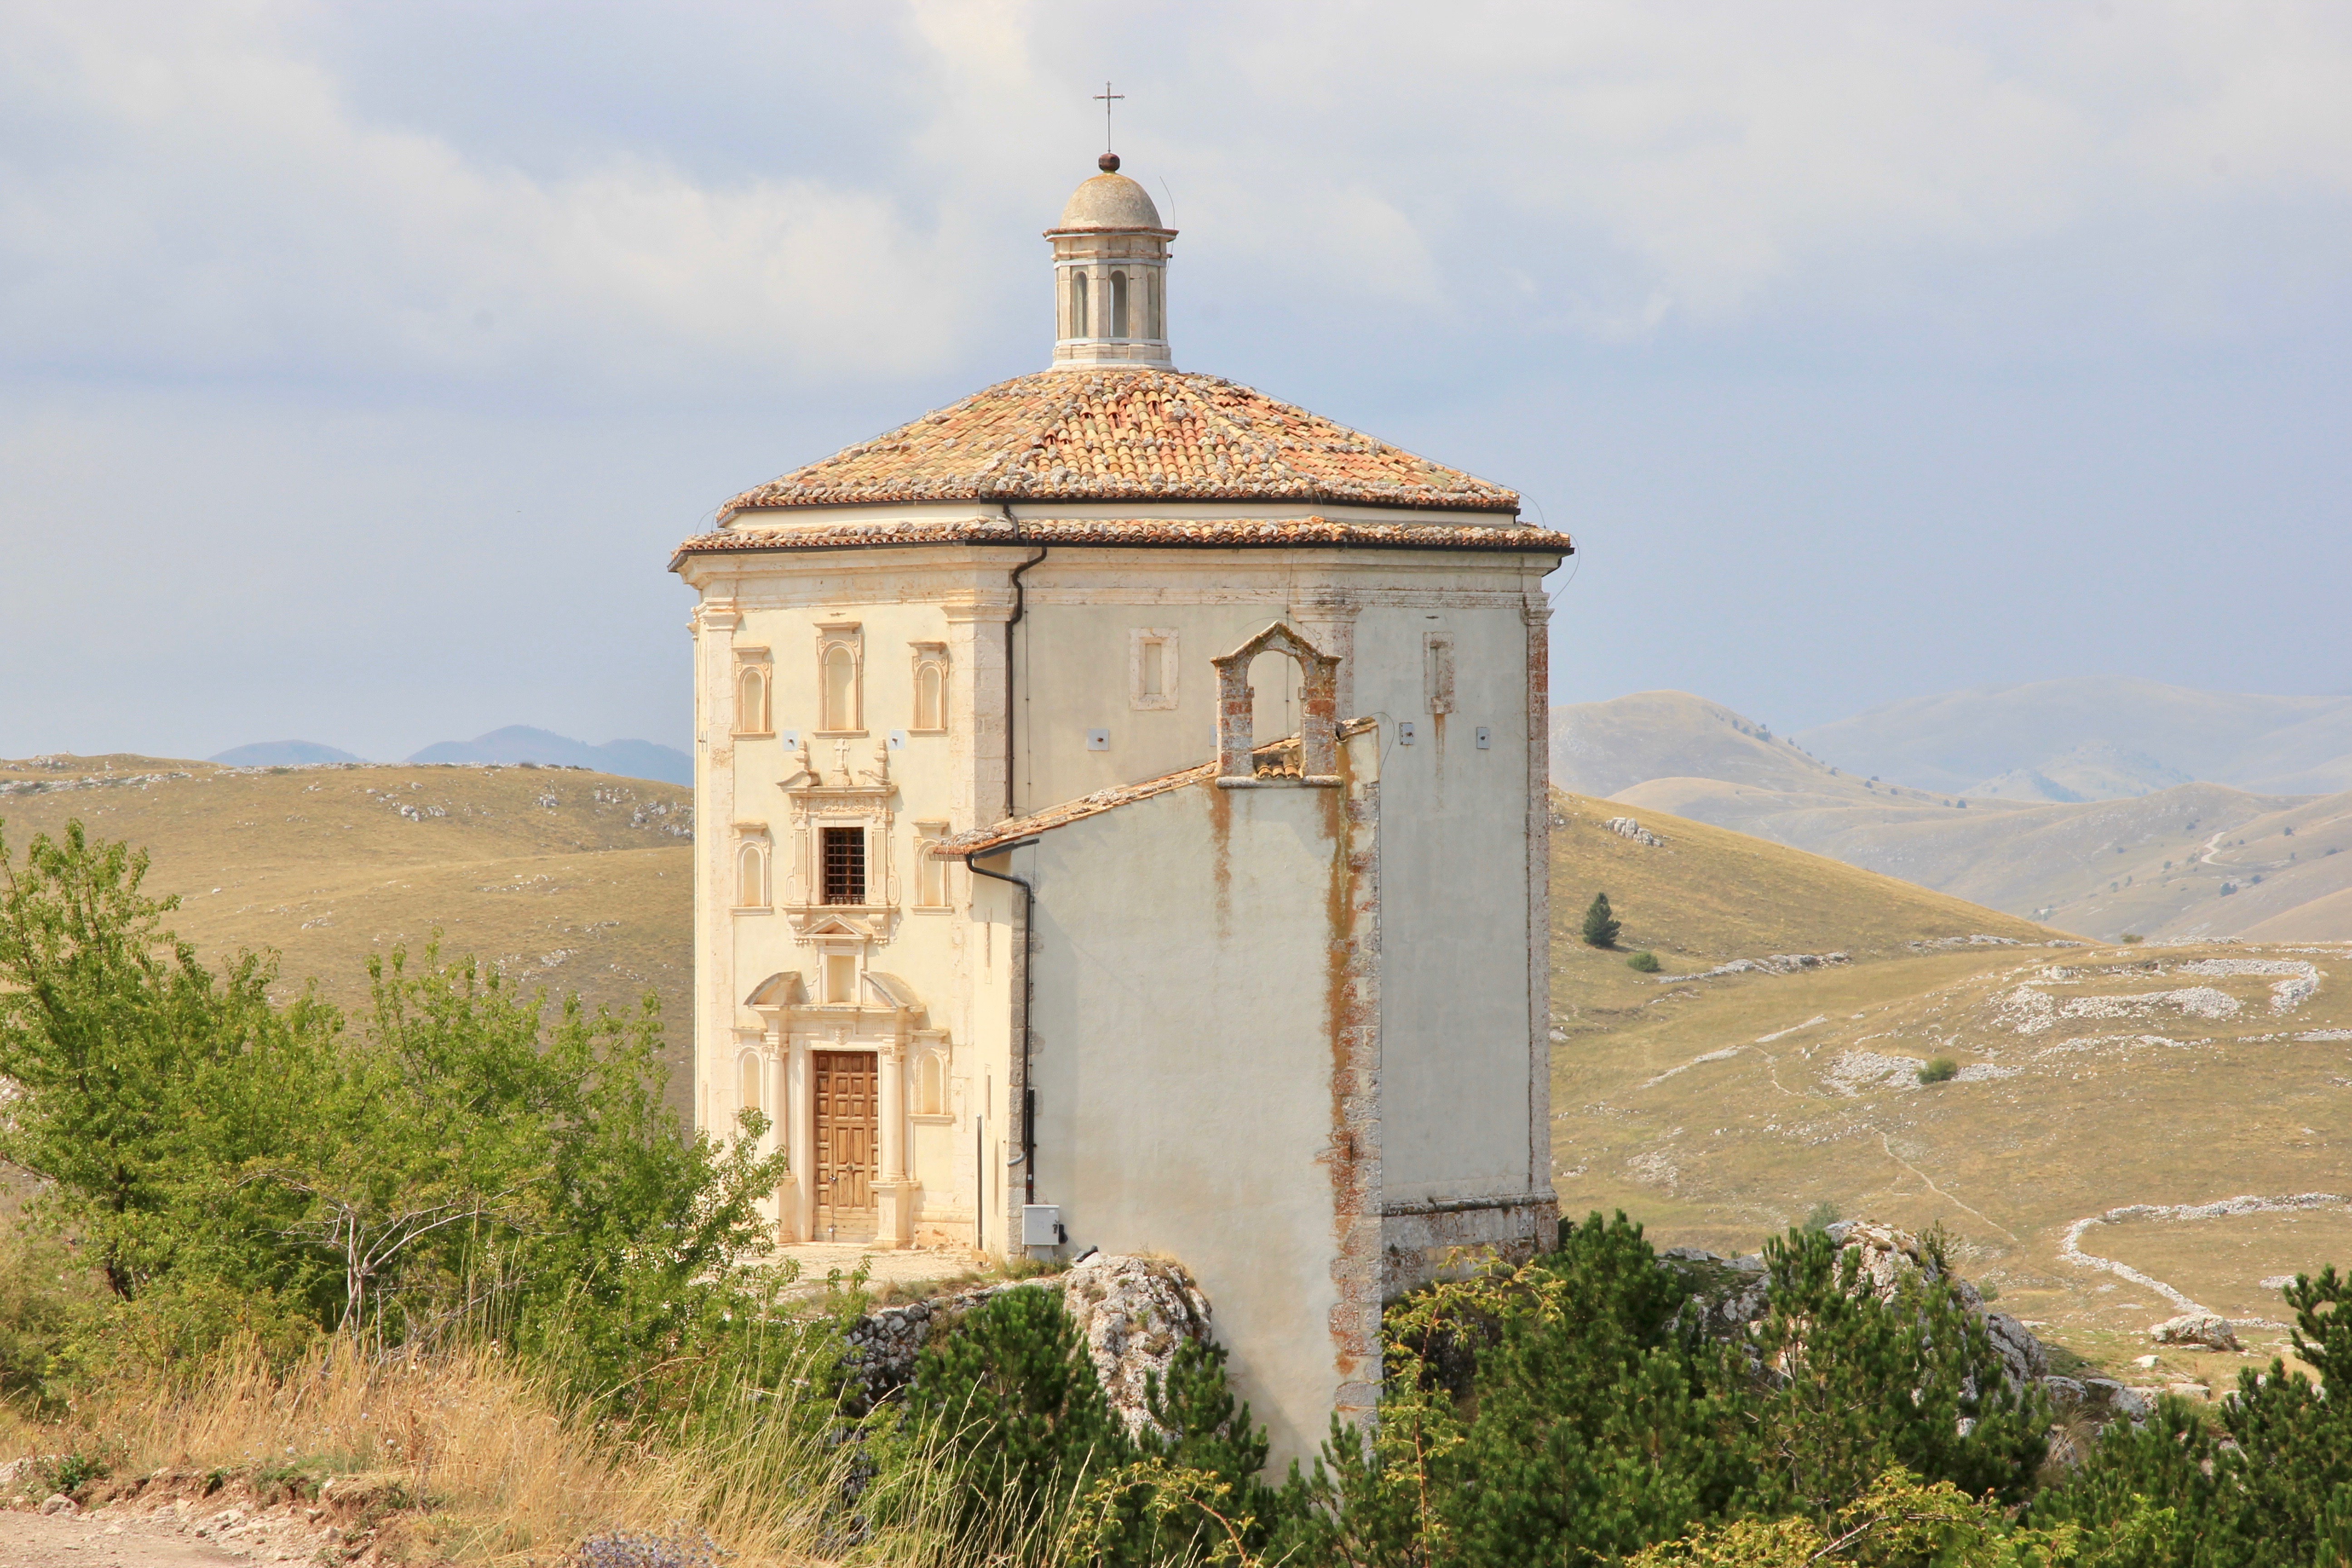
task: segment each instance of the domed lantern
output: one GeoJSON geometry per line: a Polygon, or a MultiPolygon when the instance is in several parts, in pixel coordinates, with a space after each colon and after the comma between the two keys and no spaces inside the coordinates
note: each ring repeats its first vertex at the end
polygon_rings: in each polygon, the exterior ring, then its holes
{"type": "Polygon", "coordinates": [[[1118,173],[1118,155],[1106,152],[1097,162],[1102,172],[1081,184],[1068,200],[1057,226],[1045,233],[1055,247],[1057,332],[1052,364],[1055,370],[1105,365],[1171,367],[1166,317],[1165,273],[1174,230],[1164,226],[1150,197],[1142,185],[1118,173]]]}

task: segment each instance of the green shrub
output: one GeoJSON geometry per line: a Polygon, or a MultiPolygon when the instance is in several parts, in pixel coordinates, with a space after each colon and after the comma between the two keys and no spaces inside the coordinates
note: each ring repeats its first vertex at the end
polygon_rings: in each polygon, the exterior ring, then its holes
{"type": "Polygon", "coordinates": [[[1621,922],[1614,917],[1605,891],[1598,892],[1584,915],[1581,932],[1582,940],[1589,945],[1600,948],[1614,946],[1621,931],[1621,922]]]}
{"type": "Polygon", "coordinates": [[[77,1452],[39,1459],[34,1466],[35,1471],[44,1485],[53,1492],[75,1498],[91,1480],[104,1479],[111,1474],[111,1467],[101,1459],[77,1452]]]}
{"type": "Polygon", "coordinates": [[[1659,972],[1662,966],[1654,952],[1645,949],[1632,955],[1625,961],[1628,967],[1640,973],[1652,973],[1659,972]]]}
{"type": "Polygon", "coordinates": [[[907,1390],[897,1452],[903,1455],[936,1442],[957,1458],[962,1477],[952,1521],[959,1533],[1032,1528],[1057,1505],[1065,1504],[1089,1482],[1135,1458],[1123,1426],[1110,1413],[1080,1334],[1054,1289],[1024,1287],[997,1294],[970,1312],[951,1331],[927,1342],[907,1390]]]}
{"type": "Polygon", "coordinates": [[[247,952],[211,971],[161,924],[177,901],[144,894],[145,858],[70,823],[60,839],[37,837],[21,866],[0,851],[0,1072],[21,1089],[0,1130],[0,1156],[44,1184],[31,1215],[50,1234],[71,1234],[102,1285],[103,1300],[76,1316],[53,1358],[66,1370],[175,1366],[237,1339],[287,1362],[322,1331],[398,1344],[469,1323],[557,1369],[575,1391],[623,1414],[730,1384],[704,1377],[712,1357],[746,1357],[750,1376],[780,1365],[791,1335],[765,1327],[774,1279],[757,1266],[771,1244],[756,1205],[779,1177],[782,1159],[685,1132],[662,1103],[659,1022],[649,1000],[636,1016],[588,1016],[573,998],[554,1010],[469,960],[444,965],[431,948],[413,970],[404,950],[370,963],[372,1005],[356,1030],[308,990],[282,1006],[270,1000],[274,963],[247,952]]]}
{"type": "Polygon", "coordinates": [[[1950,1081],[1956,1078],[1959,1069],[1958,1065],[1954,1059],[1947,1057],[1936,1057],[1926,1061],[1916,1073],[1916,1080],[1923,1085],[1930,1085],[1950,1081]]]}
{"type": "Polygon", "coordinates": [[[1840,1210],[1832,1201],[1823,1199],[1815,1201],[1809,1211],[1801,1228],[1808,1233],[1824,1233],[1843,1217],[1840,1210]]]}
{"type": "Polygon", "coordinates": [[[1436,1564],[1596,1563],[1618,1560],[1713,1521],[1793,1516],[1821,1521],[1854,1504],[1893,1468],[2005,1503],[2022,1498],[2042,1457],[2047,1409],[2006,1389],[1990,1338],[1945,1281],[1919,1281],[1892,1306],[1856,1289],[1855,1258],[1816,1232],[1767,1243],[1769,1315],[1753,1336],[1721,1344],[1702,1337],[1685,1307],[1685,1277],[1660,1265],[1636,1225],[1593,1215],[1527,1265],[1424,1288],[1387,1313],[1381,1415],[1367,1446],[1336,1428],[1314,1480],[1315,1561],[1436,1564]]]}

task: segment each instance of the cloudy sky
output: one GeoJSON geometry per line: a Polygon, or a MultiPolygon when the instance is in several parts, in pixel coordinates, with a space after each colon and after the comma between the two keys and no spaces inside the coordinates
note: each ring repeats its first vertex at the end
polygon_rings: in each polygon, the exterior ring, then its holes
{"type": "Polygon", "coordinates": [[[383,758],[508,723],[686,743],[686,593],[665,570],[667,551],[731,492],[1045,361],[1051,329],[1045,226],[1101,147],[1100,83],[1118,84],[1118,148],[1182,234],[1171,292],[1177,356],[1517,488],[1582,551],[1558,582],[1554,691],[1565,701],[1678,686],[1791,730],[1892,699],[1995,681],[2115,671],[2221,690],[2351,690],[2352,6],[2105,0],[2019,3],[1084,4],[0,4],[0,754],[121,749],[184,755],[297,735],[383,758]]]}

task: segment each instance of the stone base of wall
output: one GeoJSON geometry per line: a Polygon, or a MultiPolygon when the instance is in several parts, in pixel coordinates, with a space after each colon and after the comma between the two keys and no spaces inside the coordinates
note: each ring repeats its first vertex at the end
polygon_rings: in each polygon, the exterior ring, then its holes
{"type": "Polygon", "coordinates": [[[1495,1259],[1516,1263],[1557,1245],[1559,1218],[1556,1198],[1547,1194],[1515,1197],[1389,1204],[1382,1207],[1382,1297],[1384,1300],[1439,1277],[1458,1276],[1495,1259]]]}

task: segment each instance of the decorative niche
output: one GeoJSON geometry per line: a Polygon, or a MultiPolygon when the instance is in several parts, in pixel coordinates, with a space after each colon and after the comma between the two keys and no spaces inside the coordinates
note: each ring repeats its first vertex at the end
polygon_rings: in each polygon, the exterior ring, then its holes
{"type": "Polygon", "coordinates": [[[770,652],[765,648],[736,648],[735,653],[734,697],[735,702],[733,733],[745,737],[764,737],[773,734],[772,719],[773,675],[770,652]]]}
{"type": "Polygon", "coordinates": [[[819,702],[818,733],[831,735],[857,735],[865,733],[863,709],[863,626],[854,622],[821,623],[817,628],[817,663],[819,702]]]}
{"type": "Polygon", "coordinates": [[[937,642],[911,643],[913,702],[909,733],[944,734],[949,728],[950,668],[947,644],[937,642]]]}
{"type": "Polygon", "coordinates": [[[763,825],[738,824],[736,833],[734,909],[740,911],[767,912],[772,902],[772,847],[767,829],[763,825]]]}

